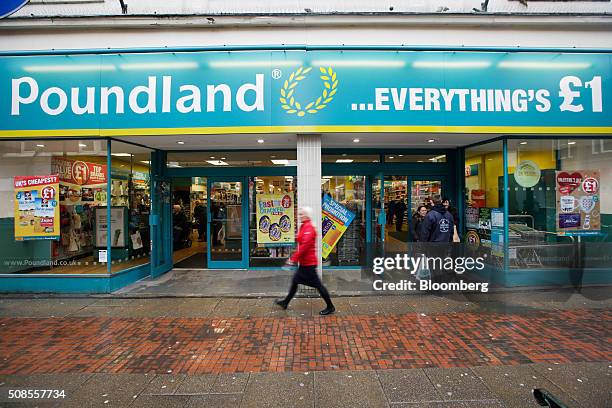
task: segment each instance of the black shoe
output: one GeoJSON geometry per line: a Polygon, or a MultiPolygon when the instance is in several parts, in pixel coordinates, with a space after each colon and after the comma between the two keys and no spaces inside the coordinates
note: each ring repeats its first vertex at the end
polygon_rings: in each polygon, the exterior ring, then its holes
{"type": "Polygon", "coordinates": [[[321,315],[328,315],[334,313],[336,309],[335,308],[334,306],[330,306],[332,307],[327,307],[323,310],[318,313],[321,315]]]}
{"type": "Polygon", "coordinates": [[[288,305],[288,303],[283,300],[277,300],[276,299],[275,304],[280,306],[285,310],[287,309],[288,305]]]}

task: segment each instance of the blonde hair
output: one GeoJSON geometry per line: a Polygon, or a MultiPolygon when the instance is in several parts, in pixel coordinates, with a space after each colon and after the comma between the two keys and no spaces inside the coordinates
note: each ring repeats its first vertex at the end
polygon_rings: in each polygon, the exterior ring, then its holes
{"type": "Polygon", "coordinates": [[[313,212],[312,208],[307,206],[305,206],[299,208],[302,213],[308,218],[312,220],[313,212]]]}

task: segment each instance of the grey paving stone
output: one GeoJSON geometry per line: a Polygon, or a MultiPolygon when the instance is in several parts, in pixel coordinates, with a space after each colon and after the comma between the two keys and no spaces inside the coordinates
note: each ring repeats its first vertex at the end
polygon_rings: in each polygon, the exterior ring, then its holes
{"type": "Polygon", "coordinates": [[[191,408],[205,408],[209,407],[220,408],[234,408],[239,407],[243,396],[242,394],[210,394],[208,395],[204,395],[194,396],[190,397],[188,407],[191,408]]]}
{"type": "Polygon", "coordinates": [[[154,377],[148,384],[146,388],[142,392],[142,394],[167,395],[171,395],[175,393],[187,375],[182,374],[175,375],[173,374],[159,374],[154,377]]]}
{"type": "Polygon", "coordinates": [[[135,398],[129,408],[183,408],[189,406],[190,402],[190,397],[181,395],[142,395],[135,398]]]}
{"type": "Polygon", "coordinates": [[[375,371],[339,371],[337,372],[315,372],[315,406],[328,408],[339,407],[389,407],[388,402],[375,371]]]}
{"type": "Polygon", "coordinates": [[[64,317],[76,312],[89,305],[95,302],[95,299],[86,298],[80,299],[56,299],[50,298],[48,299],[2,299],[0,305],[0,316],[21,317],[64,317]]]}
{"type": "Polygon", "coordinates": [[[210,392],[214,384],[217,379],[217,375],[187,375],[184,379],[179,385],[175,393],[175,394],[180,395],[193,395],[206,394],[210,392]]]}
{"type": "Polygon", "coordinates": [[[268,316],[272,311],[273,306],[269,299],[240,299],[238,312],[235,317],[261,317],[268,316]]]}
{"type": "Polygon", "coordinates": [[[533,405],[535,401],[532,394],[533,388],[544,388],[551,392],[565,402],[570,406],[575,406],[576,402],[568,394],[557,387],[527,364],[518,366],[500,366],[478,367],[472,368],[472,370],[498,398],[503,401],[508,408],[522,408],[528,406],[533,405]]]}
{"type": "Polygon", "coordinates": [[[456,400],[484,400],[495,399],[491,392],[481,380],[468,368],[428,368],[424,370],[443,400],[449,401],[456,400]]]}
{"type": "Polygon", "coordinates": [[[603,363],[580,363],[578,364],[534,364],[533,368],[538,372],[564,391],[572,396],[581,406],[586,408],[597,407],[612,407],[612,368],[608,367],[612,364],[608,363],[604,371],[603,363]]]}
{"type": "Polygon", "coordinates": [[[390,407],[393,408],[505,408],[499,401],[495,400],[482,400],[480,401],[463,401],[441,402],[431,402],[409,403],[391,404],[390,407]]]}
{"type": "Polygon", "coordinates": [[[244,392],[248,382],[249,378],[249,373],[225,373],[223,374],[219,374],[215,380],[210,390],[210,393],[226,394],[235,393],[240,393],[244,392]]]}
{"type": "MultiPolygon", "coordinates": [[[[314,314],[313,308],[315,303],[319,307],[319,303],[316,299],[294,298],[290,303],[288,308],[285,312],[279,306],[273,305],[274,310],[282,311],[285,315],[293,317],[312,317],[314,314]]],[[[317,309],[316,312],[318,314],[319,309],[317,309]]],[[[325,302],[321,302],[323,306],[325,302]]]]}
{"type": "Polygon", "coordinates": [[[63,403],[62,407],[76,408],[97,407],[106,407],[110,406],[121,407],[129,406],[133,401],[135,396],[139,396],[149,383],[154,377],[154,375],[142,374],[93,374],[87,381],[74,391],[74,394],[63,403]]]}
{"type": "Polygon", "coordinates": [[[21,375],[0,375],[0,388],[15,387],[19,387],[31,389],[44,389],[65,390],[67,394],[72,392],[88,380],[87,379],[93,374],[67,373],[65,374],[43,374],[21,375]]]}
{"type": "Polygon", "coordinates": [[[217,304],[211,314],[211,316],[218,317],[234,317],[238,315],[240,311],[240,299],[230,298],[221,298],[217,304]]]}
{"type": "Polygon", "coordinates": [[[414,402],[433,401],[440,400],[440,395],[422,369],[415,369],[405,370],[383,370],[377,371],[378,376],[384,392],[387,397],[389,402],[393,403],[406,402],[414,402]]]}
{"type": "Polygon", "coordinates": [[[308,376],[303,373],[253,373],[250,376],[243,398],[241,408],[288,407],[312,407],[313,395],[313,384],[314,376],[311,372],[308,376]]]}

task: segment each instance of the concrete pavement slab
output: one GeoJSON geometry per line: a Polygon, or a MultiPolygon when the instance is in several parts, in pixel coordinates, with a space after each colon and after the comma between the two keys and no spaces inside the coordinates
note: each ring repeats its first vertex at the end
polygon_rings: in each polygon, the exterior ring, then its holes
{"type": "Polygon", "coordinates": [[[0,317],[63,317],[79,311],[89,305],[93,304],[95,300],[91,298],[67,299],[58,299],[50,298],[48,299],[0,299],[0,317]]]}
{"type": "Polygon", "coordinates": [[[534,364],[533,368],[551,382],[564,391],[569,394],[584,407],[608,407],[612,406],[612,365],[607,363],[605,374],[603,372],[602,363],[584,363],[580,364],[534,364]]]}
{"type": "Polygon", "coordinates": [[[480,401],[463,401],[443,402],[409,403],[391,404],[390,408],[505,408],[499,401],[495,400],[482,400],[480,401]]]}
{"type": "Polygon", "coordinates": [[[375,371],[330,371],[326,372],[315,372],[315,383],[314,389],[316,401],[314,406],[319,407],[333,408],[336,407],[340,408],[347,407],[364,407],[372,408],[389,406],[388,401],[384,393],[379,379],[375,371]]]}
{"type": "Polygon", "coordinates": [[[130,405],[133,401],[135,396],[139,396],[149,383],[154,377],[154,375],[142,374],[93,374],[87,381],[74,391],[74,395],[70,398],[67,398],[61,406],[69,408],[104,407],[112,406],[119,407],[125,407],[130,405]]]}
{"type": "MultiPolygon", "coordinates": [[[[312,373],[308,375],[298,372],[280,374],[274,373],[251,373],[242,401],[241,408],[247,408],[306,407],[312,407],[314,395],[313,391],[314,377],[312,373]]],[[[328,405],[319,405],[324,406],[328,407],[328,405]]]]}
{"type": "Polygon", "coordinates": [[[442,400],[450,401],[463,400],[486,400],[495,399],[491,392],[487,387],[470,369],[464,368],[428,368],[423,370],[438,392],[442,400]]]}
{"type": "Polygon", "coordinates": [[[389,402],[391,403],[435,401],[440,399],[439,393],[429,379],[422,369],[409,369],[407,370],[401,369],[399,370],[381,370],[377,371],[378,377],[389,402]]]}
{"type": "Polygon", "coordinates": [[[139,395],[129,406],[129,408],[183,408],[190,405],[190,397],[182,395],[139,395]]]}
{"type": "Polygon", "coordinates": [[[194,396],[190,397],[188,404],[184,407],[191,408],[236,408],[240,406],[242,400],[243,394],[210,394],[208,395],[202,395],[194,396]]]}
{"type": "Polygon", "coordinates": [[[471,369],[485,384],[504,404],[507,408],[522,408],[533,405],[535,401],[532,394],[533,388],[545,388],[563,401],[569,406],[580,406],[568,393],[560,389],[535,370],[529,365],[522,365],[518,366],[502,366],[476,367],[471,369]]]}
{"type": "Polygon", "coordinates": [[[179,385],[175,393],[177,395],[195,395],[206,394],[210,392],[214,384],[217,379],[217,375],[187,375],[184,379],[179,385]]]}
{"type": "Polygon", "coordinates": [[[147,386],[142,392],[142,394],[161,395],[171,395],[175,393],[181,384],[185,379],[187,375],[181,374],[176,375],[170,374],[158,374],[151,380],[147,386]]]}
{"type": "Polygon", "coordinates": [[[219,394],[244,393],[246,387],[249,380],[249,373],[222,373],[224,374],[219,374],[210,389],[210,393],[219,394]]]}

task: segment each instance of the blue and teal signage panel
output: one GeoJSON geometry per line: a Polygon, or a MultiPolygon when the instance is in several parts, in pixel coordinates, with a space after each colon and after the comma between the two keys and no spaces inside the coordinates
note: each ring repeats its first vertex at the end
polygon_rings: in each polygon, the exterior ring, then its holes
{"type": "Polygon", "coordinates": [[[441,132],[612,134],[612,54],[554,53],[387,51],[229,51],[225,52],[184,52],[87,55],[21,56],[0,56],[0,136],[89,136],[228,133],[341,132],[441,132]]]}

